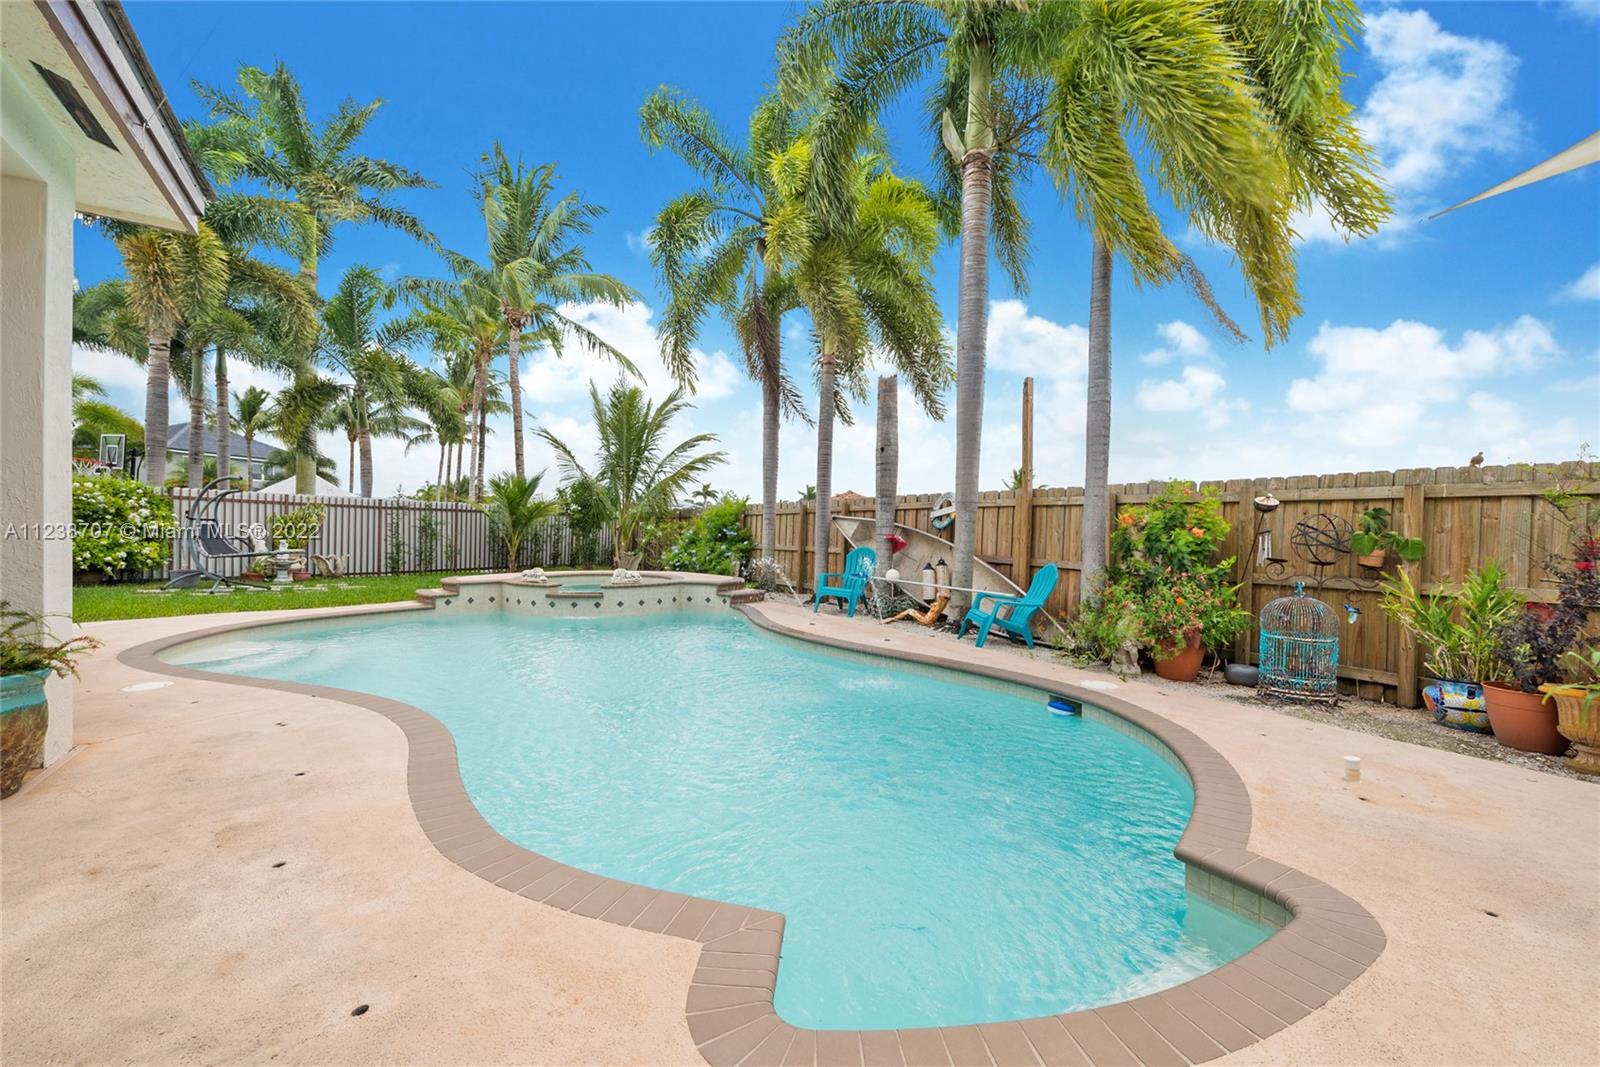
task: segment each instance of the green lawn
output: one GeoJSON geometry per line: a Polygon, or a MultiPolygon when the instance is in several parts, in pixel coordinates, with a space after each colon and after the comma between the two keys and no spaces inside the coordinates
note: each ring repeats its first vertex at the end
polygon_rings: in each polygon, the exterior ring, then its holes
{"type": "Polygon", "coordinates": [[[194,590],[160,590],[160,583],[79,586],[74,591],[74,619],[81,622],[243,611],[257,611],[367,604],[413,599],[416,589],[437,587],[442,578],[462,571],[311,580],[299,582],[280,590],[266,591],[236,588],[215,594],[194,590]]]}

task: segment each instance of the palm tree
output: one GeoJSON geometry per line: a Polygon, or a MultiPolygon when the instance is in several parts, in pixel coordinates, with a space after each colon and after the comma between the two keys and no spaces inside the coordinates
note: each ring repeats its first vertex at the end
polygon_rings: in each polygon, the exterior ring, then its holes
{"type": "Polygon", "coordinates": [[[666,442],[672,420],[690,407],[679,388],[657,404],[648,399],[641,388],[619,380],[604,397],[591,382],[591,405],[600,443],[593,468],[586,468],[569,446],[544,427],[537,434],[555,451],[566,482],[589,481],[599,489],[617,529],[616,548],[618,566],[629,565],[640,524],[670,511],[686,489],[727,457],[722,451],[699,451],[717,441],[713,434],[695,434],[671,446],[666,442]]]}
{"type": "MultiPolygon", "coordinates": [[[[232,135],[221,153],[236,174],[265,182],[270,189],[291,194],[301,209],[297,215],[300,275],[315,292],[320,259],[331,249],[334,227],[347,223],[374,223],[402,231],[433,247],[435,239],[415,216],[390,202],[389,195],[400,190],[433,187],[422,175],[388,161],[354,153],[353,149],[382,103],[380,99],[361,106],[348,98],[320,126],[309,117],[298,81],[281,62],[271,72],[245,65],[236,74],[242,96],[211,87],[196,86],[196,91],[209,105],[211,117],[227,127],[232,135]]],[[[315,480],[314,451],[296,465],[297,492],[311,492],[315,480]]],[[[298,379],[313,377],[308,345],[295,372],[298,379]]]]}
{"type": "Polygon", "coordinates": [[[710,506],[719,500],[720,494],[709,482],[705,482],[691,494],[691,499],[697,503],[699,507],[703,509],[710,506]]]}
{"type": "Polygon", "coordinates": [[[1031,72],[1049,84],[1044,165],[1094,234],[1091,267],[1082,597],[1096,596],[1102,578],[1110,517],[1106,497],[1110,430],[1110,290],[1114,255],[1125,258],[1138,281],[1166,282],[1193,270],[1162,231],[1125,133],[1136,127],[1142,135],[1140,157],[1198,233],[1232,248],[1255,298],[1267,347],[1284,338],[1301,305],[1296,287],[1294,213],[1320,203],[1347,237],[1373,234],[1390,212],[1389,198],[1374,175],[1376,162],[1338,88],[1345,77],[1339,53],[1360,31],[1361,15],[1353,0],[1341,0],[1292,19],[1264,5],[1041,5],[1031,16],[1051,48],[1031,72]]]}
{"type": "Polygon", "coordinates": [[[90,376],[76,373],[72,375],[71,386],[73,429],[73,446],[75,450],[97,451],[101,435],[107,434],[122,434],[127,436],[129,445],[139,445],[142,441],[143,429],[137,420],[104,399],[107,395],[102,383],[90,376]]]}
{"type": "Polygon", "coordinates": [[[361,496],[372,496],[373,476],[371,443],[374,437],[407,437],[425,428],[425,424],[404,411],[412,403],[425,403],[434,398],[428,380],[400,347],[421,332],[415,321],[407,316],[380,325],[377,312],[393,303],[395,292],[370,268],[358,265],[346,271],[336,291],[323,310],[323,336],[319,353],[322,362],[348,376],[340,403],[345,407],[359,452],[361,496]]]}
{"type": "MultiPolygon", "coordinates": [[[[840,179],[854,164],[857,149],[890,100],[933,73],[933,124],[959,180],[959,228],[961,245],[956,353],[955,587],[972,586],[985,368],[991,209],[996,250],[1019,290],[1025,290],[1026,224],[1011,193],[1019,163],[997,131],[1009,127],[1017,102],[1008,82],[1018,65],[1035,59],[1050,42],[1036,31],[1027,4],[986,0],[824,0],[799,16],[780,43],[779,80],[785,94],[795,100],[818,94],[818,114],[810,130],[824,209],[836,216],[848,216],[850,184],[840,179]]],[[[958,611],[966,604],[967,593],[952,597],[958,611]]]]}
{"type": "Polygon", "coordinates": [[[694,354],[702,322],[714,308],[724,315],[739,336],[748,374],[762,388],[762,554],[769,558],[775,554],[779,429],[784,412],[807,420],[799,393],[781,365],[781,319],[796,306],[796,294],[766,255],[765,234],[778,195],[767,162],[794,144],[800,124],[778,97],[764,98],[750,118],[746,142],[741,146],[725,134],[701,105],[664,86],[651,95],[641,108],[641,133],[651,150],[669,149],[690,167],[702,185],[672,200],[660,211],[652,231],[651,259],[669,298],[658,329],[668,363],[678,381],[692,389],[695,377],[694,354]]]}
{"type": "Polygon", "coordinates": [[[529,477],[516,473],[503,473],[490,480],[491,496],[478,507],[485,513],[491,527],[500,537],[506,549],[507,569],[512,571],[517,567],[521,544],[534,527],[560,511],[559,504],[555,500],[541,499],[537,495],[544,472],[529,477]]]}
{"type": "Polygon", "coordinates": [[[242,393],[232,393],[233,416],[237,421],[246,446],[246,487],[254,489],[253,474],[253,448],[256,435],[270,425],[271,407],[271,395],[262,388],[251,385],[242,393]]]}
{"type": "Polygon", "coordinates": [[[894,176],[878,153],[862,152],[842,178],[849,184],[849,212],[831,217],[818,203],[823,197],[809,141],[802,139],[769,162],[781,197],[766,238],[768,259],[782,264],[811,319],[819,350],[815,541],[821,554],[831,538],[831,482],[835,413],[847,410],[835,383],[840,376],[854,383],[857,394],[865,392],[865,368],[873,347],[881,351],[907,376],[919,401],[936,419],[944,416],[942,393],[951,380],[948,347],[942,334],[942,319],[926,272],[938,243],[938,216],[922,187],[894,176]]]}
{"type": "Polygon", "coordinates": [[[138,226],[116,238],[127,276],[124,291],[127,306],[146,338],[145,481],[158,488],[165,484],[168,420],[169,360],[174,336],[184,322],[201,321],[215,312],[225,292],[228,252],[210,225],[201,220],[193,236],[138,226]]]}
{"type": "MultiPolygon", "coordinates": [[[[877,559],[876,573],[881,576],[890,568],[893,553],[886,538],[894,531],[898,493],[899,441],[898,410],[898,379],[894,374],[879,377],[877,390],[876,457],[874,497],[877,559]]],[[[892,593],[894,587],[887,587],[885,592],[892,593]]]]}
{"type": "Polygon", "coordinates": [[[595,302],[620,307],[637,297],[633,290],[611,275],[591,271],[586,255],[575,239],[589,232],[591,223],[604,209],[585,202],[575,192],[556,199],[554,165],[544,165],[528,170],[519,159],[514,165],[498,142],[484,158],[480,182],[480,200],[488,237],[489,269],[482,280],[498,299],[506,325],[508,364],[516,475],[524,474],[524,441],[520,370],[521,343],[525,330],[559,350],[562,338],[569,333],[591,349],[618,360],[626,368],[633,369],[625,356],[558,310],[562,302],[595,302]]]}
{"type": "Polygon", "coordinates": [[[799,501],[807,502],[814,501],[817,496],[817,491],[815,485],[808,484],[799,492],[798,497],[799,501]]]}

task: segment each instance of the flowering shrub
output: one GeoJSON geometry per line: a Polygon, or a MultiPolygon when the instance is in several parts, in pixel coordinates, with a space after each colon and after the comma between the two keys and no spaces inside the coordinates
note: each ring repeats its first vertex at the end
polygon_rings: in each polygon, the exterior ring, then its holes
{"type": "Polygon", "coordinates": [[[1230,527],[1222,516],[1220,499],[1212,488],[1198,493],[1186,483],[1174,482],[1147,505],[1124,508],[1117,517],[1111,540],[1111,558],[1100,600],[1085,606],[1071,630],[1068,653],[1082,659],[1110,659],[1131,641],[1163,660],[1181,653],[1192,634],[1198,633],[1203,647],[1212,651],[1233,641],[1250,619],[1236,603],[1237,586],[1228,582],[1235,558],[1217,559],[1230,527]]]}
{"type": "Polygon", "coordinates": [[[158,569],[168,560],[170,549],[168,537],[174,520],[171,502],[155,488],[130,479],[106,476],[74,476],[73,481],[73,563],[75,571],[97,573],[113,580],[134,572],[158,569]]]}
{"type": "Polygon", "coordinates": [[[750,558],[754,549],[753,539],[742,523],[742,517],[748,506],[746,498],[730,496],[704,510],[692,520],[675,545],[664,553],[663,560],[665,567],[672,570],[732,575],[750,558]]]}

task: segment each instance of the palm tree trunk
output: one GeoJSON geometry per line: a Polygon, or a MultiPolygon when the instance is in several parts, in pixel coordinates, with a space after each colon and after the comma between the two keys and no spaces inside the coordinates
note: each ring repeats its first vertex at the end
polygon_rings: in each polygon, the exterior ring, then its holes
{"type": "Polygon", "coordinates": [[[486,454],[487,420],[487,398],[484,403],[480,407],[478,417],[478,447],[475,462],[473,493],[473,500],[481,502],[484,496],[486,454]]]}
{"type": "Polygon", "coordinates": [[[145,482],[158,489],[164,485],[166,473],[166,455],[168,435],[168,404],[170,337],[152,337],[147,339],[147,382],[145,408],[145,482]]]}
{"type": "Polygon", "coordinates": [[[813,542],[816,554],[816,571],[828,570],[828,554],[831,531],[831,476],[833,456],[833,434],[835,418],[835,356],[831,343],[825,342],[822,349],[818,379],[819,403],[817,426],[816,489],[816,519],[813,542]]]}
{"type": "Polygon", "coordinates": [[[473,444],[471,468],[473,481],[469,497],[474,501],[480,501],[482,497],[487,402],[488,398],[488,377],[490,353],[485,347],[478,352],[473,389],[473,444]]]}
{"type": "Polygon", "coordinates": [[[214,380],[216,400],[217,476],[221,477],[231,475],[231,416],[227,366],[225,351],[220,345],[215,348],[214,380]]]}
{"type": "Polygon", "coordinates": [[[776,560],[777,520],[781,402],[779,383],[781,371],[781,335],[779,323],[773,320],[768,326],[768,349],[763,355],[762,404],[762,556],[768,559],[776,560]]]}
{"type": "MultiPolygon", "coordinates": [[[[295,445],[295,494],[310,495],[315,493],[317,473],[315,451],[306,451],[298,441],[295,445]]],[[[300,275],[315,298],[318,273],[318,258],[313,253],[301,262],[300,275]]],[[[303,352],[302,364],[295,369],[294,376],[296,383],[302,382],[303,376],[313,373],[310,366],[311,352],[303,352]]]]}
{"type": "Polygon", "coordinates": [[[436,491],[442,491],[445,476],[447,451],[448,447],[441,436],[439,443],[440,452],[437,468],[435,487],[436,491]]]}
{"type": "Polygon", "coordinates": [[[348,490],[353,494],[356,490],[357,469],[356,464],[356,435],[352,433],[347,433],[348,450],[347,485],[348,490]]]}
{"type": "Polygon", "coordinates": [[[360,470],[361,496],[365,498],[372,498],[374,476],[372,452],[372,435],[369,427],[362,427],[358,433],[358,438],[360,458],[360,470]]]}
{"type": "Polygon", "coordinates": [[[508,387],[511,397],[513,428],[515,471],[519,478],[524,476],[524,448],[523,409],[520,385],[520,335],[522,323],[518,320],[508,316],[508,354],[509,358],[508,387]]]}
{"type": "Polygon", "coordinates": [[[969,605],[973,581],[986,352],[986,326],[988,290],[989,233],[992,184],[989,112],[992,54],[987,44],[974,45],[969,72],[968,111],[965,157],[961,160],[962,190],[957,349],[956,441],[954,566],[951,611],[959,619],[969,605]]]}
{"type": "Polygon", "coordinates": [[[1098,598],[1103,584],[1110,519],[1107,494],[1111,409],[1111,305],[1112,255],[1108,246],[1098,238],[1094,239],[1092,257],[1087,376],[1084,502],[1082,517],[1082,568],[1080,582],[1080,603],[1098,598]]]}
{"type": "Polygon", "coordinates": [[[898,379],[894,374],[879,377],[877,403],[877,453],[875,487],[875,520],[878,558],[876,572],[880,576],[892,566],[892,553],[886,537],[894,531],[896,511],[898,462],[898,379]]]}
{"type": "Polygon", "coordinates": [[[202,351],[191,352],[191,368],[189,386],[189,428],[186,483],[189,489],[199,489],[204,481],[204,456],[203,441],[204,425],[205,371],[202,351]]]}
{"type": "Polygon", "coordinates": [[[253,431],[247,427],[244,436],[246,447],[246,460],[245,473],[246,487],[251,490],[255,489],[253,477],[253,431]]]}

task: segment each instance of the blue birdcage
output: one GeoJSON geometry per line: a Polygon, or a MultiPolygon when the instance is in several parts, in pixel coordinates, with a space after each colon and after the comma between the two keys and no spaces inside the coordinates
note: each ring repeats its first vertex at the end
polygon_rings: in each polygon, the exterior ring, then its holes
{"type": "Polygon", "coordinates": [[[1303,583],[1297,583],[1294,595],[1277,598],[1266,605],[1260,615],[1259,661],[1259,691],[1288,699],[1332,702],[1337,700],[1338,624],[1334,611],[1318,599],[1305,595],[1303,583]]]}

